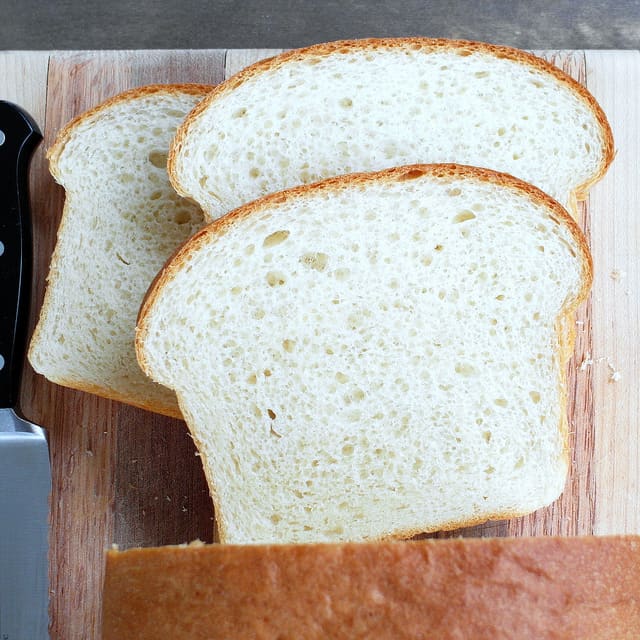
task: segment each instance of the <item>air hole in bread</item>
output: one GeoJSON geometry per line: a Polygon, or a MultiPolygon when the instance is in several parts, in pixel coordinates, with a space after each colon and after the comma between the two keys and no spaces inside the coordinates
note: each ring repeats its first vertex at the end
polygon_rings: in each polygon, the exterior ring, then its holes
{"type": "Polygon", "coordinates": [[[353,106],[353,102],[352,99],[348,98],[344,97],[346,98],[342,98],[339,102],[340,106],[344,108],[349,108],[353,106]]]}
{"type": "Polygon", "coordinates": [[[343,281],[347,280],[350,274],[350,269],[346,268],[339,268],[341,269],[336,269],[333,273],[334,277],[339,281],[343,281]]]}
{"type": "Polygon", "coordinates": [[[448,189],[447,192],[448,195],[453,197],[461,195],[462,192],[460,188],[456,187],[454,188],[448,189]]]}
{"type": "Polygon", "coordinates": [[[285,275],[280,272],[276,271],[271,271],[267,273],[266,279],[269,286],[273,287],[285,285],[286,279],[285,275]]]}
{"type": "Polygon", "coordinates": [[[236,119],[245,117],[247,113],[247,107],[243,107],[238,109],[232,114],[232,118],[236,119]]]}
{"type": "Polygon", "coordinates": [[[541,399],[541,394],[537,391],[530,391],[530,396],[532,400],[535,404],[539,403],[541,399]]]}
{"type": "Polygon", "coordinates": [[[299,260],[301,263],[310,268],[320,272],[324,271],[327,265],[328,261],[328,255],[324,253],[318,252],[309,252],[302,255],[299,260]]]}
{"type": "Polygon", "coordinates": [[[476,370],[471,364],[467,363],[457,363],[455,366],[455,372],[460,375],[467,377],[472,376],[476,374],[476,370]]]}
{"type": "Polygon", "coordinates": [[[186,224],[191,222],[191,215],[189,211],[183,209],[181,210],[177,210],[174,215],[174,222],[180,225],[186,224]]]}
{"type": "Polygon", "coordinates": [[[212,145],[210,146],[209,146],[205,153],[205,159],[209,162],[213,162],[211,161],[215,160],[218,155],[218,148],[216,145],[212,145]]]}
{"type": "Polygon", "coordinates": [[[506,399],[502,398],[498,398],[494,400],[494,404],[500,407],[505,408],[508,406],[508,402],[506,399]]]}
{"type": "Polygon", "coordinates": [[[278,230],[265,237],[263,244],[264,247],[270,247],[278,245],[285,241],[289,237],[290,233],[288,230],[278,230]]]}
{"type": "Polygon", "coordinates": [[[462,223],[476,218],[475,214],[469,210],[462,210],[453,218],[453,222],[456,224],[462,223]]]}
{"type": "Polygon", "coordinates": [[[154,166],[162,169],[166,169],[167,161],[167,153],[162,151],[154,150],[149,153],[148,158],[149,162],[154,166]]]}

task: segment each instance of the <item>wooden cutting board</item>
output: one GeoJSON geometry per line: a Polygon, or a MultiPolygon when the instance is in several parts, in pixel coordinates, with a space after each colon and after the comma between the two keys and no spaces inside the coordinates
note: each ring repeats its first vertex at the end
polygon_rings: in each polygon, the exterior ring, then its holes
{"type": "MultiPolygon", "coordinates": [[[[640,53],[636,51],[562,51],[541,53],[585,84],[601,103],[613,127],[618,154],[610,170],[581,209],[581,223],[590,238],[596,271],[592,296],[579,312],[575,355],[570,365],[570,425],[573,454],[572,470],[564,494],[553,506],[521,519],[497,522],[459,531],[455,535],[510,535],[640,533],[640,296],[640,224],[636,211],[640,197],[640,92],[640,53]]],[[[53,475],[50,568],[51,598],[51,638],[65,640],[99,638],[100,606],[104,549],[115,543],[123,547],[182,543],[196,538],[213,541],[213,515],[205,480],[193,445],[183,423],[48,383],[28,368],[23,382],[22,407],[27,417],[49,429],[53,475]]],[[[46,276],[63,202],[63,191],[50,178],[43,152],[67,120],[122,90],[145,84],[179,82],[217,83],[248,64],[275,52],[263,50],[200,50],[194,51],[0,52],[0,97],[23,105],[43,127],[45,139],[32,164],[32,199],[35,251],[33,325],[43,297],[46,276]]]]}

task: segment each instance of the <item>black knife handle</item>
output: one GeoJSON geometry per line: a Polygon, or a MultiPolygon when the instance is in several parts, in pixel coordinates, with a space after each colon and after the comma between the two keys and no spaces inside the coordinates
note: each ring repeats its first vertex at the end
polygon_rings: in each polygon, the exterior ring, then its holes
{"type": "Polygon", "coordinates": [[[32,276],[32,251],[31,222],[29,204],[29,165],[33,152],[42,138],[37,125],[29,115],[19,107],[6,101],[0,101],[0,408],[16,407],[26,344],[32,276]]]}

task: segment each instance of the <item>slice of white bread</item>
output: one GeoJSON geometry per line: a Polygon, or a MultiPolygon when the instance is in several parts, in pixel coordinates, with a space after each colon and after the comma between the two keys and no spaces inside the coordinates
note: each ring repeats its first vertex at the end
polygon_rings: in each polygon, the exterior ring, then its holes
{"type": "Polygon", "coordinates": [[[474,42],[408,38],[333,42],[291,51],[247,68],[220,85],[192,112],[180,129],[169,157],[169,172],[176,191],[197,201],[211,220],[244,203],[270,192],[340,174],[374,170],[414,163],[454,162],[505,171],[541,188],[575,214],[576,200],[586,197],[587,188],[604,174],[613,157],[613,139],[605,114],[587,89],[546,61],[520,50],[474,42]]]}
{"type": "Polygon", "coordinates": [[[588,292],[592,277],[591,259],[584,236],[566,211],[543,192],[506,174],[455,165],[416,165],[370,174],[343,176],[277,193],[238,209],[204,228],[183,246],[156,279],[140,311],[136,343],[139,363],[151,378],[174,389],[202,459],[216,509],[220,540],[231,543],[355,540],[400,536],[528,513],[553,501],[562,491],[568,466],[565,367],[573,345],[572,313],[588,292]]]}
{"type": "Polygon", "coordinates": [[[122,93],[78,117],[62,129],[48,152],[51,174],[65,189],[65,205],[50,269],[45,297],[28,355],[34,369],[55,383],[89,392],[169,415],[180,416],[174,393],[146,378],[137,364],[134,346],[135,323],[141,301],[154,276],[178,245],[203,225],[203,214],[196,205],[178,196],[170,185],[166,170],[166,159],[170,143],[184,117],[212,88],[204,85],[152,85],[122,93]]]}
{"type": "Polygon", "coordinates": [[[419,638],[493,640],[533,639],[636,640],[640,635],[640,540],[638,536],[605,536],[427,540],[414,542],[308,545],[189,545],[107,552],[103,600],[103,640],[175,638],[218,640],[275,639],[335,640],[419,638]]]}

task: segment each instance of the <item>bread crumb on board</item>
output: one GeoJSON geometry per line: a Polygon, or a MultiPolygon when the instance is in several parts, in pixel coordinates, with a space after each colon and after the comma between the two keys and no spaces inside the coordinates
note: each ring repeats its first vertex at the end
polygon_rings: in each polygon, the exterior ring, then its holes
{"type": "Polygon", "coordinates": [[[585,371],[588,367],[593,365],[594,363],[593,359],[591,357],[591,353],[587,351],[586,357],[585,357],[580,365],[579,370],[581,371],[585,371]]]}
{"type": "Polygon", "coordinates": [[[607,365],[609,369],[610,373],[609,378],[609,382],[615,383],[622,379],[622,373],[614,367],[612,363],[607,359],[607,365]]]}
{"type": "Polygon", "coordinates": [[[611,279],[618,281],[622,280],[626,275],[626,272],[620,269],[614,269],[610,274],[611,279]]]}
{"type": "Polygon", "coordinates": [[[608,382],[614,383],[620,381],[622,378],[622,374],[612,363],[608,357],[600,357],[594,360],[591,353],[588,352],[580,365],[579,370],[584,371],[589,367],[599,363],[606,362],[609,372],[608,382]]]}

